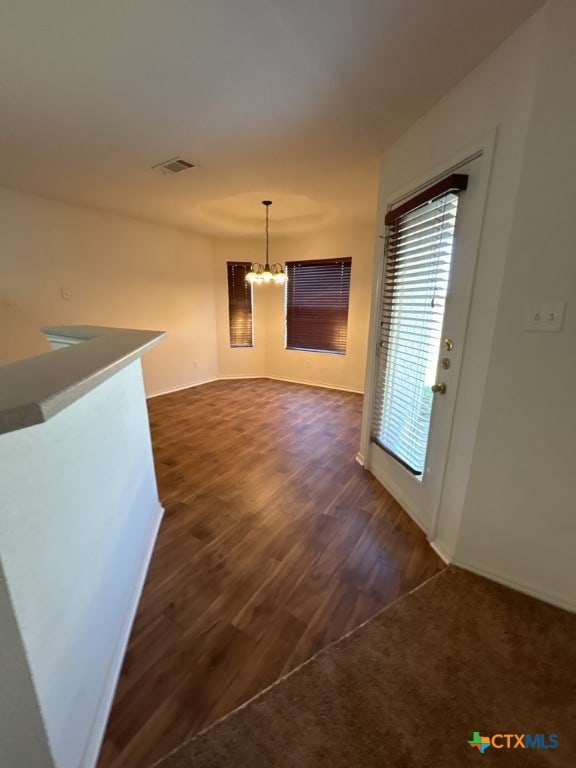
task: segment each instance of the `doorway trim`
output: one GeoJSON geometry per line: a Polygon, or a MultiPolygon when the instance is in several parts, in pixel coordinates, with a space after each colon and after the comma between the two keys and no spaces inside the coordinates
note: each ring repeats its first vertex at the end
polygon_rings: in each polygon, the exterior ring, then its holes
{"type": "MultiPolygon", "coordinates": [[[[375,350],[378,342],[378,321],[385,260],[383,256],[384,232],[380,229],[387,211],[450,173],[456,172],[463,166],[478,158],[482,159],[477,185],[479,203],[474,214],[470,266],[463,290],[465,308],[463,338],[466,345],[470,312],[473,296],[478,254],[480,249],[489,187],[492,173],[497,137],[497,128],[481,136],[478,141],[460,150],[445,161],[405,186],[378,206],[377,235],[375,245],[373,279],[365,389],[361,441],[357,459],[365,469],[372,471],[370,425],[374,406],[374,398],[377,370],[375,350]]],[[[456,389],[456,401],[448,435],[445,457],[440,480],[440,492],[431,511],[429,527],[425,525],[398,488],[389,483],[385,486],[405,510],[424,531],[431,542],[435,539],[444,490],[446,470],[450,455],[453,432],[457,417],[458,391],[463,366],[462,364],[453,385],[456,389]]],[[[447,553],[443,551],[442,558],[448,560],[447,553]]]]}

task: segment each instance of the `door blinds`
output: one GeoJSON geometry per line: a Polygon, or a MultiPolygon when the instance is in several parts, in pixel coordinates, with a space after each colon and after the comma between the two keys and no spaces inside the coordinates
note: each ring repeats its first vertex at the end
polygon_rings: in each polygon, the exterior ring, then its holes
{"type": "Polygon", "coordinates": [[[251,262],[227,262],[229,310],[230,347],[253,347],[252,309],[252,285],[246,281],[246,275],[251,269],[251,262]]]}
{"type": "Polygon", "coordinates": [[[435,380],[452,256],[452,248],[459,192],[467,187],[467,176],[454,174],[389,212],[385,219],[387,229],[377,362],[377,374],[371,438],[415,475],[421,476],[424,471],[432,406],[432,385],[435,380]]]}

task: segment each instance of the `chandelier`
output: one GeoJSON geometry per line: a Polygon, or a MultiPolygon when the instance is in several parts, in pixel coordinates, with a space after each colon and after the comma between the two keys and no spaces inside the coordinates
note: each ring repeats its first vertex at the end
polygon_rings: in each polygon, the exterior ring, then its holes
{"type": "Polygon", "coordinates": [[[261,202],[266,208],[266,255],[265,264],[257,263],[252,263],[250,272],[247,273],[246,278],[248,282],[256,284],[274,282],[274,283],[283,284],[287,282],[288,278],[283,266],[279,263],[270,265],[269,260],[269,207],[273,202],[269,200],[265,200],[261,202]]]}

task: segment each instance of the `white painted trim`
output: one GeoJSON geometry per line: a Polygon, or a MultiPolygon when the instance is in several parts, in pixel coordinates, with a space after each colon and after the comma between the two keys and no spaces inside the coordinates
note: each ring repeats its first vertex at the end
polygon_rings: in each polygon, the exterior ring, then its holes
{"type": "MultiPolygon", "coordinates": [[[[384,268],[385,229],[382,225],[382,232],[377,229],[374,241],[372,277],[372,290],[370,300],[370,308],[364,386],[364,395],[359,450],[366,457],[365,466],[370,472],[372,463],[371,450],[371,425],[374,406],[377,375],[377,367],[376,352],[379,339],[381,298],[384,268]]],[[[379,180],[377,226],[384,222],[384,213],[382,209],[381,180],[379,180]]]]}
{"type": "Polygon", "coordinates": [[[375,463],[373,459],[368,466],[369,471],[384,488],[388,491],[423,532],[429,535],[430,532],[424,522],[412,507],[411,501],[404,495],[402,489],[387,476],[383,475],[377,462],[375,463]]]}
{"type": "Polygon", "coordinates": [[[359,452],[355,455],[355,459],[360,466],[364,468],[365,468],[365,458],[363,454],[359,452]]]}
{"type": "Polygon", "coordinates": [[[226,380],[224,381],[233,380],[246,380],[261,379],[265,379],[270,378],[264,374],[238,374],[236,375],[230,374],[228,375],[222,375],[217,377],[217,380],[226,380]]]}
{"type": "MultiPolygon", "coordinates": [[[[408,500],[404,498],[400,490],[392,483],[388,482],[385,486],[384,482],[382,484],[386,489],[394,498],[398,502],[402,508],[425,534],[429,534],[428,528],[424,522],[412,508],[408,500]]],[[[381,482],[380,478],[377,479],[381,482]]]]}
{"type": "Polygon", "coordinates": [[[263,377],[272,380],[289,382],[290,383],[294,383],[334,390],[350,392],[363,395],[363,390],[333,385],[314,381],[275,376],[268,375],[263,377]]]}
{"type": "Polygon", "coordinates": [[[431,547],[441,559],[444,563],[448,565],[453,562],[452,556],[448,551],[439,541],[435,540],[436,541],[428,541],[431,547]]]}
{"type": "Polygon", "coordinates": [[[156,392],[146,395],[146,399],[152,399],[156,397],[173,393],[186,390],[204,384],[219,380],[219,377],[214,377],[206,379],[193,382],[182,386],[156,392]]]}
{"type": "Polygon", "coordinates": [[[412,197],[449,174],[457,172],[463,166],[482,156],[487,145],[493,144],[496,134],[496,128],[488,131],[476,141],[461,147],[442,162],[429,169],[427,173],[418,175],[394,194],[388,197],[385,204],[384,214],[389,212],[392,208],[412,197]]]}
{"type": "Polygon", "coordinates": [[[144,550],[140,568],[133,592],[116,644],[115,650],[110,663],[107,677],[103,685],[97,709],[86,740],[79,768],[94,768],[98,758],[115,693],[129,638],[150,562],[164,510],[159,501],[152,515],[150,534],[144,550]]]}
{"type": "Polygon", "coordinates": [[[281,381],[334,390],[350,392],[363,395],[363,390],[344,387],[317,382],[269,375],[248,375],[225,375],[194,382],[184,386],[153,393],[147,394],[146,399],[152,399],[156,397],[181,391],[216,381],[226,381],[255,379],[265,379],[277,381],[281,381]]]}
{"type": "MultiPolygon", "coordinates": [[[[384,237],[383,231],[376,238],[367,363],[360,449],[368,458],[367,467],[400,503],[410,516],[428,536],[433,537],[437,529],[447,467],[452,446],[452,437],[455,427],[454,420],[458,403],[458,388],[462,367],[462,357],[453,369],[451,387],[455,395],[449,418],[445,443],[441,447],[438,471],[438,487],[426,492],[423,485],[419,490],[420,499],[420,511],[415,511],[418,504],[416,491],[414,500],[408,500],[400,487],[401,475],[396,484],[387,477],[383,479],[382,472],[378,473],[377,462],[378,457],[371,440],[371,426],[378,372],[377,353],[378,334],[380,319],[381,295],[386,258],[382,241],[384,237]],[[426,524],[420,519],[420,515],[427,518],[426,524]]],[[[465,346],[473,294],[473,288],[491,177],[497,134],[495,127],[466,147],[462,147],[442,163],[409,183],[395,194],[385,196],[379,191],[378,224],[383,223],[386,212],[403,200],[423,189],[447,174],[458,171],[475,160],[482,158],[478,180],[479,207],[471,226],[472,230],[470,260],[465,281],[462,287],[463,327],[463,346],[465,346]]]]}
{"type": "Polygon", "coordinates": [[[510,588],[555,606],[571,612],[576,613],[576,601],[572,600],[568,600],[563,596],[546,592],[531,584],[516,580],[505,574],[491,571],[475,563],[466,561],[466,559],[454,558],[452,564],[510,588]]]}
{"type": "MultiPolygon", "coordinates": [[[[498,129],[494,128],[486,133],[476,145],[475,149],[470,147],[462,153],[459,160],[454,159],[454,169],[456,170],[477,158],[482,160],[478,182],[480,203],[480,209],[476,212],[475,225],[476,230],[473,240],[473,252],[462,294],[462,303],[465,308],[462,319],[463,327],[463,334],[462,341],[465,348],[467,342],[472,304],[474,297],[474,285],[478,266],[478,260],[481,247],[489,192],[492,176],[498,129]]],[[[442,465],[440,486],[438,496],[433,506],[430,524],[430,533],[435,536],[438,528],[442,501],[445,491],[446,476],[451,453],[453,449],[453,437],[456,427],[456,413],[458,405],[458,391],[462,374],[464,360],[462,355],[460,361],[452,376],[452,385],[456,394],[450,416],[450,422],[442,465]]]]}

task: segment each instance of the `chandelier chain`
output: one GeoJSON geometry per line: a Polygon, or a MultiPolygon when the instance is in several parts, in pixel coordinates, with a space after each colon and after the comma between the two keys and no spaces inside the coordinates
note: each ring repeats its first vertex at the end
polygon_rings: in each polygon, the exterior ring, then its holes
{"type": "Polygon", "coordinates": [[[265,226],[265,236],[266,240],[265,249],[265,264],[263,265],[257,262],[252,263],[250,270],[246,275],[246,281],[250,283],[266,283],[273,282],[279,284],[285,284],[289,278],[282,264],[278,263],[270,265],[269,260],[269,206],[273,204],[271,200],[263,200],[262,203],[266,209],[265,226]]]}
{"type": "Polygon", "coordinates": [[[266,239],[266,264],[269,265],[269,207],[270,206],[266,205],[266,221],[265,225],[266,239]]]}

